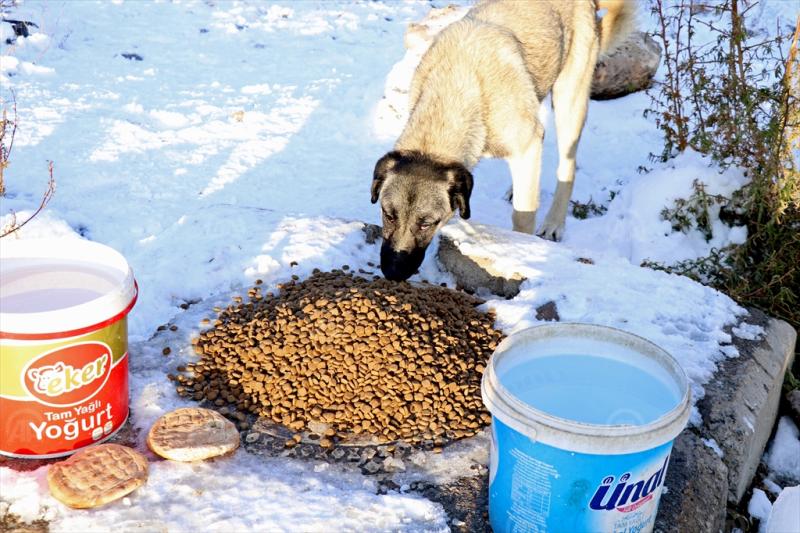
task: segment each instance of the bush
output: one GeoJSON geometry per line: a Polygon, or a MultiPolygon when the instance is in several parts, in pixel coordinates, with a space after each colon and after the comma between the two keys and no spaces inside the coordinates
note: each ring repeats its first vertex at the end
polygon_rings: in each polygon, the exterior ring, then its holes
{"type": "Polygon", "coordinates": [[[723,204],[723,212],[747,226],[748,238],[744,244],[714,251],[707,257],[672,265],[649,264],[645,265],[687,275],[722,290],[744,305],[756,307],[785,320],[800,330],[800,175],[797,158],[800,151],[800,80],[798,48],[800,16],[796,22],[793,34],[759,38],[747,25],[749,15],[759,1],[725,0],[712,7],[689,0],[679,0],[668,5],[662,0],[652,0],[652,10],[660,25],[655,35],[663,47],[666,74],[663,82],[651,89],[652,107],[648,111],[664,135],[664,149],[653,158],[664,161],[689,148],[708,155],[723,169],[734,164],[746,170],[750,183],[732,197],[709,196],[699,185],[693,196],[664,211],[662,215],[681,231],[694,224],[709,238],[708,208],[711,202],[723,204]],[[698,43],[698,29],[713,37],[712,43],[698,43]]]}

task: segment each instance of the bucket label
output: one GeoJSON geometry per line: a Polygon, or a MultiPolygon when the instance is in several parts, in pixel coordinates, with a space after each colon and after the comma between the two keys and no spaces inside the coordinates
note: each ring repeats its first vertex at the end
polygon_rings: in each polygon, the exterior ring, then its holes
{"type": "Polygon", "coordinates": [[[647,480],[631,480],[631,474],[627,472],[620,476],[616,484],[612,487],[615,480],[615,476],[608,476],[604,478],[591,499],[589,505],[593,510],[602,511],[610,511],[614,510],[625,513],[634,511],[652,499],[657,488],[661,486],[669,459],[668,454],[662,467],[647,480]]]}
{"type": "Polygon", "coordinates": [[[102,329],[80,337],[65,340],[29,341],[4,341],[0,346],[0,454],[24,457],[56,456],[63,455],[107,438],[123,424],[128,414],[128,369],[126,320],[123,319],[102,329]]]}
{"type": "Polygon", "coordinates": [[[546,532],[576,532],[646,533],[652,531],[659,500],[664,484],[672,443],[667,443],[639,453],[611,455],[575,453],[536,442],[493,418],[492,461],[490,476],[490,521],[495,532],[535,533],[546,532]]]}

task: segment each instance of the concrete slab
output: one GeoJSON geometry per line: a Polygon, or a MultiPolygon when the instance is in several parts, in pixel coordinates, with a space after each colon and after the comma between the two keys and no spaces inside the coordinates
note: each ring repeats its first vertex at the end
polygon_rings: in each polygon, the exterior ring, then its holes
{"type": "Polygon", "coordinates": [[[728,359],[722,362],[713,380],[705,386],[706,396],[697,403],[703,419],[703,434],[708,438],[713,438],[724,453],[724,461],[728,469],[729,494],[727,499],[735,505],[740,502],[753,478],[775,423],[785,373],[793,361],[796,332],[788,323],[768,317],[758,310],[752,310],[746,322],[761,325],[764,329],[765,335],[757,340],[746,340],[734,336],[734,343],[739,351],[739,357],[728,359]]]}
{"type": "Polygon", "coordinates": [[[487,289],[494,294],[508,298],[512,298],[520,292],[520,286],[525,279],[522,275],[516,273],[510,276],[502,274],[493,268],[493,258],[463,255],[456,244],[448,236],[441,235],[437,258],[442,266],[455,277],[460,286],[472,292],[482,288],[487,289]]]}
{"type": "Polygon", "coordinates": [[[654,529],[655,533],[701,532],[716,533],[722,531],[726,515],[726,505],[728,490],[727,468],[721,458],[693,431],[687,429],[677,437],[674,444],[665,482],[667,491],[662,495],[654,529]]]}

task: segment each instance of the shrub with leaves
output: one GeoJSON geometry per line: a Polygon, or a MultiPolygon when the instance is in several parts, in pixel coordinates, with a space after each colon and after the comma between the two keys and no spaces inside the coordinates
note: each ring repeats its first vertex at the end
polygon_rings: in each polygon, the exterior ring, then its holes
{"type": "Polygon", "coordinates": [[[678,231],[695,225],[710,239],[709,207],[713,204],[721,205],[725,213],[747,226],[748,238],[744,244],[714,251],[707,257],[674,265],[646,264],[693,277],[723,290],[743,304],[758,307],[800,328],[800,176],[798,158],[800,151],[800,79],[798,49],[800,17],[794,22],[794,31],[788,34],[779,27],[766,38],[748,26],[750,15],[759,4],[756,0],[724,0],[714,5],[688,0],[651,0],[652,10],[660,26],[655,35],[664,49],[665,79],[651,90],[652,108],[648,111],[664,135],[664,150],[653,157],[664,161],[689,148],[708,155],[723,169],[733,164],[746,170],[750,183],[732,198],[708,195],[700,184],[696,184],[695,194],[661,213],[678,231]],[[699,32],[706,37],[699,43],[699,32]]]}

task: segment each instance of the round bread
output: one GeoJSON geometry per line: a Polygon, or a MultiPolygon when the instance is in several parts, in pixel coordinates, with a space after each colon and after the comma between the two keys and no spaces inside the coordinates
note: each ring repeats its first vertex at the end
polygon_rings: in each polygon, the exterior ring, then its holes
{"type": "Polygon", "coordinates": [[[233,423],[215,411],[203,408],[181,408],[167,413],[157,420],[150,430],[147,439],[148,446],[156,454],[166,459],[185,462],[202,460],[232,452],[240,445],[239,432],[233,423]]]}
{"type": "Polygon", "coordinates": [[[47,478],[51,494],[62,503],[74,508],[89,508],[98,507],[123,497],[144,484],[148,475],[148,463],[145,457],[131,448],[115,444],[99,444],[79,451],[64,461],[52,464],[48,469],[47,478]]]}

